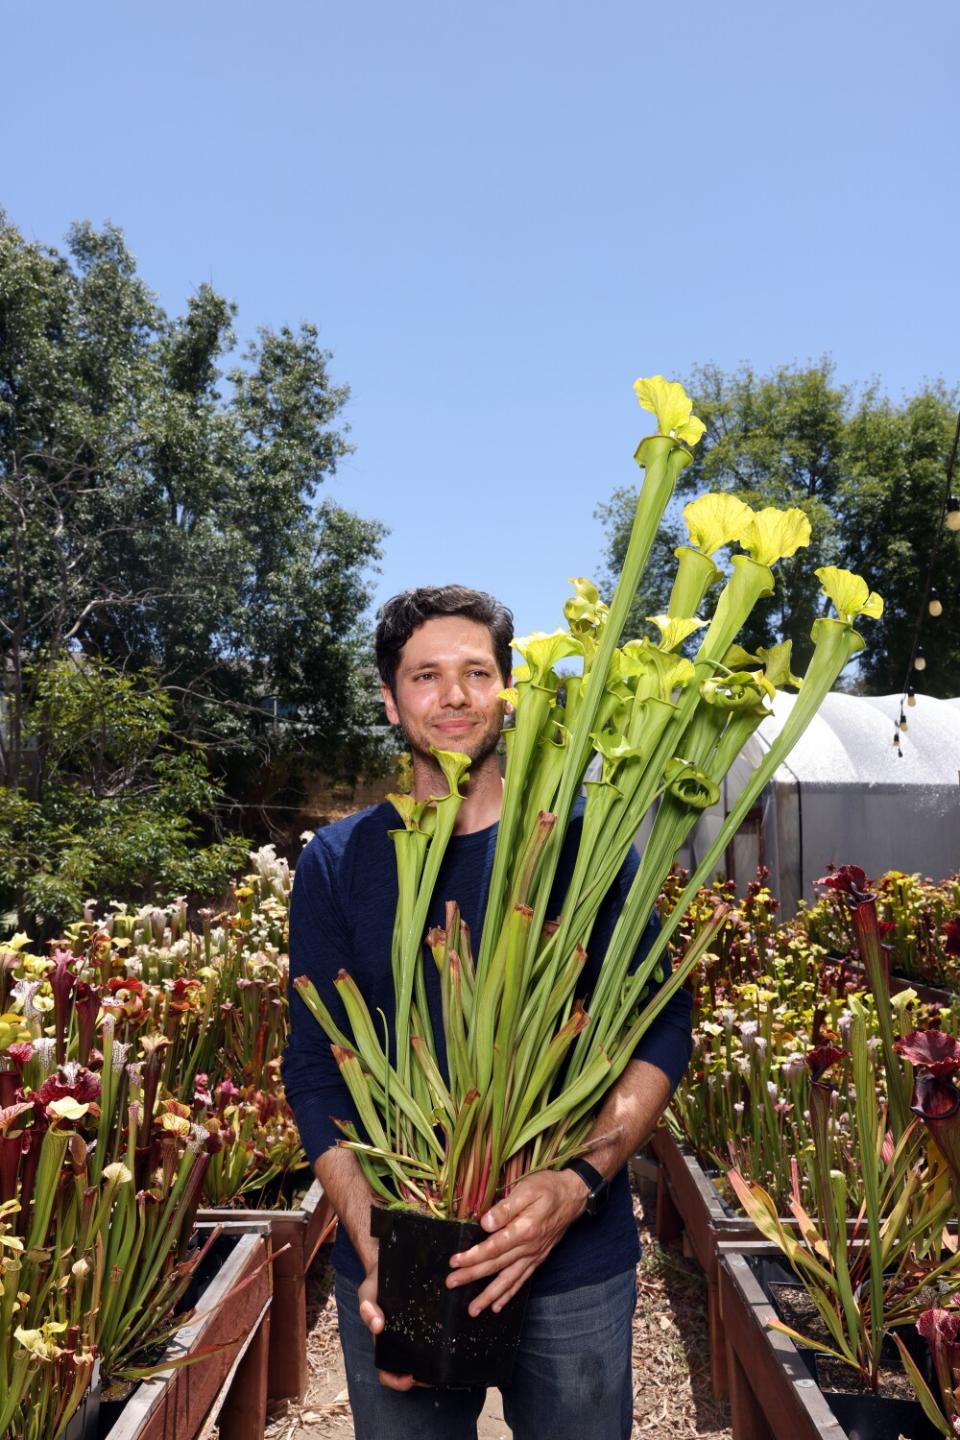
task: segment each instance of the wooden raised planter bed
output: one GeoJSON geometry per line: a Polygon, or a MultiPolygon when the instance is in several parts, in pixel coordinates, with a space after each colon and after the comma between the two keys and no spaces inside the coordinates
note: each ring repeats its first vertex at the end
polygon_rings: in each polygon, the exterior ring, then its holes
{"type": "Polygon", "coordinates": [[[298,1208],[289,1210],[202,1209],[198,1214],[198,1223],[218,1223],[235,1232],[267,1226],[273,1254],[289,1246],[273,1263],[273,1294],[267,1374],[267,1391],[271,1400],[288,1399],[300,1401],[305,1393],[308,1379],[306,1343],[306,1277],[319,1249],[335,1223],[335,1214],[318,1180],[314,1180],[298,1208]]]}
{"type": "MultiPolygon", "coordinates": [[[[752,1253],[770,1244],[747,1217],[731,1213],[695,1156],[681,1149],[668,1131],[661,1127],[653,1133],[650,1144],[659,1164],[655,1227],[656,1238],[662,1243],[682,1240],[703,1270],[707,1286],[711,1381],[714,1395],[722,1400],[727,1392],[727,1370],[723,1319],[720,1306],[718,1265],[722,1255],[732,1249],[752,1253]]],[[[788,1216],[783,1222],[790,1228],[796,1228],[796,1222],[788,1216]]]]}
{"type": "MultiPolygon", "coordinates": [[[[770,1250],[769,1243],[746,1216],[731,1214],[695,1156],[682,1150],[667,1130],[660,1128],[651,1137],[650,1146],[659,1163],[655,1232],[659,1241],[666,1243],[682,1239],[703,1270],[707,1285],[711,1381],[715,1397],[723,1399],[727,1393],[728,1371],[726,1359],[725,1322],[719,1292],[719,1266],[724,1255],[738,1251],[752,1256],[770,1250]]],[[[791,1217],[780,1217],[786,1227],[797,1230],[797,1222],[791,1217]]]]}
{"type": "Polygon", "coordinates": [[[263,1225],[259,1232],[225,1234],[217,1243],[227,1249],[225,1260],[196,1299],[194,1319],[179,1329],[170,1344],[171,1355],[180,1356],[193,1352],[212,1351],[192,1365],[167,1370],[139,1385],[125,1402],[118,1417],[110,1424],[105,1404],[100,1409],[101,1440],[204,1440],[217,1428],[220,1440],[262,1440],[266,1418],[267,1376],[272,1281],[269,1228],[263,1225]]]}
{"type": "Polygon", "coordinates": [[[782,1271],[782,1256],[775,1246],[758,1247],[753,1255],[727,1251],[718,1262],[720,1302],[724,1318],[729,1372],[729,1399],[734,1440],[867,1440],[937,1440],[938,1434],[915,1400],[897,1399],[891,1400],[822,1391],[812,1375],[812,1352],[802,1353],[788,1336],[767,1326],[777,1315],[757,1271],[757,1261],[772,1260],[777,1271],[782,1271]]]}
{"type": "MultiPolygon", "coordinates": [[[[724,1319],[733,1440],[845,1440],[846,1433],[839,1424],[791,1338],[766,1326],[775,1313],[743,1253],[725,1253],[718,1261],[719,1300],[724,1319]]],[[[767,1253],[780,1258],[780,1252],[768,1246],[767,1253]]]]}

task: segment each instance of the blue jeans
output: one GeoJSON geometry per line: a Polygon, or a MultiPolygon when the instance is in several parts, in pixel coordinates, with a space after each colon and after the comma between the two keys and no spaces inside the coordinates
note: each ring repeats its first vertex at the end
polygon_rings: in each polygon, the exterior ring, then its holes
{"type": "MultiPolygon", "coordinates": [[[[559,1294],[530,1298],[512,1382],[502,1392],[504,1416],[516,1440],[629,1440],[632,1428],[631,1322],[636,1303],[636,1276],[634,1268],[606,1281],[559,1294]]],[[[373,1359],[373,1338],[359,1317],[356,1286],[337,1275],[336,1298],[356,1440],[476,1440],[476,1423],[484,1402],[485,1389],[451,1390],[417,1388],[401,1394],[381,1386],[373,1359]]]]}

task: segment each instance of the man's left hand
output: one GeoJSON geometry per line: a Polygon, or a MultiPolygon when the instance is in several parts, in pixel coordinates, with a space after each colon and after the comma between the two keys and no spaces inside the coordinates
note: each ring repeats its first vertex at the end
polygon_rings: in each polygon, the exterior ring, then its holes
{"type": "Polygon", "coordinates": [[[451,1272],[446,1283],[451,1288],[491,1275],[497,1276],[468,1307],[474,1317],[490,1305],[497,1312],[508,1302],[561,1238],[573,1221],[584,1211],[587,1193],[583,1181],[572,1171],[545,1171],[523,1178],[507,1197],[489,1210],[480,1222],[492,1235],[467,1251],[451,1256],[451,1272]]]}

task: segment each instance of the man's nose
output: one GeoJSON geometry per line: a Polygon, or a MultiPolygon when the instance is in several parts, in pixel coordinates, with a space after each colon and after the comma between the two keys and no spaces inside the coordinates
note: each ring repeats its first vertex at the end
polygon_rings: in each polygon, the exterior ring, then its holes
{"type": "Polygon", "coordinates": [[[461,707],[468,703],[468,700],[465,689],[459,676],[449,676],[444,679],[441,692],[441,703],[448,707],[461,707]]]}

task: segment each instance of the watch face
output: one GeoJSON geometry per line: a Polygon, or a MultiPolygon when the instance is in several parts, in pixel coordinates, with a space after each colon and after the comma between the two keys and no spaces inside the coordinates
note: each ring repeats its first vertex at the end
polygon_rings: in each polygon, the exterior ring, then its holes
{"type": "Polygon", "coordinates": [[[609,1195],[609,1182],[604,1178],[600,1185],[590,1192],[587,1199],[586,1210],[587,1214],[594,1217],[601,1213],[605,1206],[609,1195]]]}

